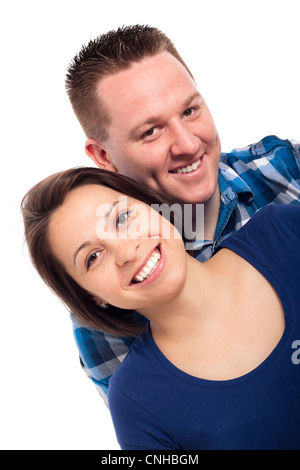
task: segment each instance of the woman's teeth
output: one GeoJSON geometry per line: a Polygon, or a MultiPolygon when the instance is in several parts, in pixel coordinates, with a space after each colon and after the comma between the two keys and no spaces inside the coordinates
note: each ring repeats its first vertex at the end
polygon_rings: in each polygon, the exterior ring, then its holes
{"type": "Polygon", "coordinates": [[[156,268],[158,264],[161,257],[161,255],[158,249],[155,249],[155,250],[145,265],[138,274],[134,277],[133,281],[137,283],[137,282],[141,282],[148,278],[156,268]]]}
{"type": "Polygon", "coordinates": [[[185,166],[187,167],[182,167],[175,170],[173,171],[176,173],[189,173],[196,170],[199,166],[201,162],[201,158],[198,159],[198,160],[191,165],[185,166]]]}

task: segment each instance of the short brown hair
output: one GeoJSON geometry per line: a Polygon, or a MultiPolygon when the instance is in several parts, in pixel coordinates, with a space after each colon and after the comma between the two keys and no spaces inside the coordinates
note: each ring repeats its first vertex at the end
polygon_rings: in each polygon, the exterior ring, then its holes
{"type": "MultiPolygon", "coordinates": [[[[112,306],[106,310],[97,305],[91,294],[76,283],[68,274],[60,262],[53,254],[48,239],[49,224],[53,214],[63,203],[68,193],[78,187],[90,184],[102,185],[123,193],[128,196],[139,200],[149,205],[154,204],[160,205],[166,203],[158,197],[154,191],[130,178],[110,171],[89,167],[82,167],[63,171],[50,176],[34,186],[23,198],[21,206],[25,230],[25,237],[32,263],[44,281],[84,326],[121,336],[135,336],[144,330],[144,325],[137,313],[131,310],[125,310],[112,306]]],[[[170,221],[175,224],[174,216],[170,214],[170,221]]]]}
{"type": "Polygon", "coordinates": [[[122,27],[99,36],[95,40],[91,40],[73,59],[69,65],[66,77],[66,89],[74,111],[80,123],[88,138],[93,138],[104,141],[107,137],[106,127],[109,123],[110,118],[102,100],[97,91],[97,85],[102,78],[130,67],[133,63],[138,62],[147,56],[152,56],[165,51],[171,54],[187,69],[188,73],[192,75],[170,39],[162,32],[156,28],[145,25],[136,25],[132,26],[122,27]]]}

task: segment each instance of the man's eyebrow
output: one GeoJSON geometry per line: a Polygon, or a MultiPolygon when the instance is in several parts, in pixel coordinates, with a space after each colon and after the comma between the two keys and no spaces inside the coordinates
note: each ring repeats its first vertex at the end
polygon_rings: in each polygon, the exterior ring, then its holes
{"type": "MultiPolygon", "coordinates": [[[[130,138],[135,138],[140,129],[145,126],[150,126],[157,123],[161,117],[157,116],[152,116],[145,120],[146,121],[141,121],[136,124],[130,131],[130,138]]],[[[186,99],[182,106],[182,109],[186,109],[196,98],[200,98],[202,101],[202,97],[201,95],[198,91],[186,99]]]]}
{"type": "MultiPolygon", "coordinates": [[[[73,257],[73,262],[75,266],[76,263],[76,259],[80,251],[87,247],[91,245],[92,243],[91,241],[87,241],[83,243],[75,250],[73,257]]],[[[115,206],[120,202],[120,199],[114,201],[111,206],[109,210],[104,217],[106,218],[107,220],[115,206]]]]}
{"type": "Polygon", "coordinates": [[[202,102],[203,99],[201,94],[197,91],[184,102],[183,108],[187,108],[195,99],[200,98],[202,102]]]}
{"type": "Polygon", "coordinates": [[[135,138],[136,136],[136,134],[138,134],[141,128],[145,126],[150,126],[158,122],[159,118],[159,116],[153,116],[151,117],[150,117],[144,121],[141,121],[134,126],[130,131],[130,138],[135,138]]]}

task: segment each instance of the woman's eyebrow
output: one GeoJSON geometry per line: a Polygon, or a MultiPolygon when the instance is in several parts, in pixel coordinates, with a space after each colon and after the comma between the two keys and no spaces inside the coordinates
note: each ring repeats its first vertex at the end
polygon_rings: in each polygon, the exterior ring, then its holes
{"type": "Polygon", "coordinates": [[[89,247],[92,243],[89,241],[85,241],[87,242],[82,243],[76,250],[73,256],[73,261],[75,266],[76,264],[76,259],[80,251],[87,247],[88,245],[89,247]]]}
{"type": "MultiPolygon", "coordinates": [[[[87,247],[88,246],[89,246],[93,243],[90,241],[86,241],[80,245],[75,251],[73,257],[73,262],[75,266],[76,264],[76,259],[80,251],[87,247]]],[[[108,219],[111,213],[114,208],[120,201],[120,199],[114,201],[110,208],[104,216],[107,220],[108,219]]]]}

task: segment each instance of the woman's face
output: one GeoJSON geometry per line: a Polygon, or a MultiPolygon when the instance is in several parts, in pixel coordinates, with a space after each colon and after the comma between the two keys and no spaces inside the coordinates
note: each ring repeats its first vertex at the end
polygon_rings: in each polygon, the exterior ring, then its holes
{"type": "Polygon", "coordinates": [[[61,207],[56,210],[52,217],[49,228],[49,242],[54,254],[62,263],[68,274],[94,297],[96,302],[104,301],[119,308],[140,310],[151,308],[174,298],[182,290],[186,276],[186,254],[181,236],[173,226],[148,205],[104,186],[89,184],[78,188],[69,193],[61,207]]]}

